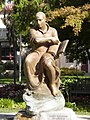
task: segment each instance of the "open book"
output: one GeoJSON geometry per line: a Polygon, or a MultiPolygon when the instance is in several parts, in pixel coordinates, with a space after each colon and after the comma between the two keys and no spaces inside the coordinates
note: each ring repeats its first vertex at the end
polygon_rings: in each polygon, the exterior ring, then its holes
{"type": "Polygon", "coordinates": [[[70,40],[65,40],[63,41],[62,41],[58,48],[58,49],[57,53],[60,54],[60,53],[64,53],[66,48],[69,41],[70,40]]]}
{"type": "Polygon", "coordinates": [[[64,53],[66,48],[69,41],[70,40],[65,40],[63,41],[57,45],[54,45],[50,46],[49,50],[47,51],[53,54],[55,56],[60,55],[58,54],[64,53]]]}

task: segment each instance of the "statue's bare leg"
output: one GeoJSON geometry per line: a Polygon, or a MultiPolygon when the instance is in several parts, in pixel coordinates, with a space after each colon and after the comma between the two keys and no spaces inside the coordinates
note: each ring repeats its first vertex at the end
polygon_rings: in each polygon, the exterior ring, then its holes
{"type": "Polygon", "coordinates": [[[47,52],[47,54],[45,54],[43,58],[44,58],[44,62],[43,66],[44,64],[45,73],[47,77],[48,82],[47,80],[48,86],[53,96],[56,96],[58,94],[58,90],[56,82],[56,71],[54,67],[52,62],[55,62],[52,60],[54,60],[51,55],[50,56],[47,52]]]}
{"type": "Polygon", "coordinates": [[[37,64],[40,58],[40,56],[37,56],[39,55],[35,52],[34,52],[30,54],[26,57],[24,64],[24,72],[27,79],[27,84],[29,89],[36,89],[39,85],[40,84],[39,80],[34,77],[36,64],[37,64]]]}

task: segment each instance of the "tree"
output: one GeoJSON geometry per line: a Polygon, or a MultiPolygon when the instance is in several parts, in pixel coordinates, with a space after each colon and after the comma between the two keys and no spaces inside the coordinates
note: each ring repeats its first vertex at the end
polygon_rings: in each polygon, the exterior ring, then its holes
{"type": "Polygon", "coordinates": [[[53,11],[50,11],[48,14],[49,18],[48,16],[48,21],[49,21],[53,24],[57,26],[61,26],[57,30],[62,32],[60,33],[64,35],[61,35],[61,39],[68,39],[70,40],[67,51],[67,55],[73,59],[74,60],[75,58],[78,62],[80,61],[85,62],[83,63],[87,62],[88,58],[90,61],[90,39],[89,41],[90,36],[89,32],[90,30],[90,26],[89,28],[90,24],[89,20],[90,18],[90,4],[84,4],[86,5],[78,6],[79,7],[71,6],[64,6],[62,9],[62,7],[58,9],[58,8],[53,11]]]}
{"type": "Polygon", "coordinates": [[[83,1],[81,0],[42,0],[14,0],[15,5],[13,10],[12,14],[8,14],[10,15],[6,18],[10,21],[10,19],[12,23],[13,21],[16,37],[18,37],[21,32],[23,39],[24,43],[28,41],[28,33],[30,26],[33,26],[35,22],[34,23],[34,19],[36,12],[41,11],[45,12],[47,16],[49,24],[54,27],[58,30],[60,40],[69,39],[70,41],[67,48],[66,53],[68,56],[70,58],[74,60],[85,62],[86,61],[89,59],[90,61],[90,39],[89,41],[90,35],[89,36],[90,26],[90,20],[89,22],[90,16],[90,1],[88,0],[83,1]]]}
{"type": "Polygon", "coordinates": [[[0,13],[2,11],[5,0],[0,0],[0,13]]]}

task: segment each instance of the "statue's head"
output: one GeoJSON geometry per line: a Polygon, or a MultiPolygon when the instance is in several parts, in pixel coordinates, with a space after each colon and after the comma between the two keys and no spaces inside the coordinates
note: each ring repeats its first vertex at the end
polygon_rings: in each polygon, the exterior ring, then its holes
{"type": "Polygon", "coordinates": [[[36,15],[36,21],[39,28],[42,28],[45,24],[46,26],[46,17],[45,13],[41,12],[37,12],[36,15]]]}

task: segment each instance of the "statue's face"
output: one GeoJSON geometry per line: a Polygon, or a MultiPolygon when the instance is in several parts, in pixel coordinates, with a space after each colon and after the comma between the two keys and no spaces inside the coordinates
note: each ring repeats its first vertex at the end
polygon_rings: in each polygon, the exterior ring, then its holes
{"type": "Polygon", "coordinates": [[[36,16],[36,20],[38,27],[42,29],[46,24],[46,21],[43,15],[41,14],[40,14],[36,16]]]}

